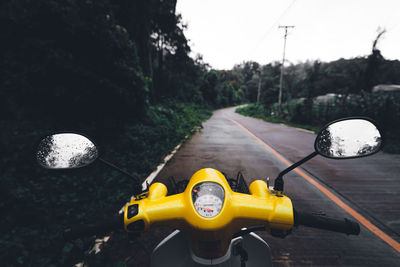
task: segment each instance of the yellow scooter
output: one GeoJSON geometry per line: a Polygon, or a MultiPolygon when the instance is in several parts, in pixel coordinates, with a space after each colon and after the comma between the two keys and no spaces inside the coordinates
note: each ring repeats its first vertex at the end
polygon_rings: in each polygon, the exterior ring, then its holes
{"type": "MultiPolygon", "coordinates": [[[[335,219],[320,215],[299,212],[294,209],[291,200],[283,194],[283,175],[319,154],[326,157],[340,159],[368,156],[379,151],[383,144],[383,138],[375,123],[367,118],[347,118],[330,123],[321,130],[315,141],[315,151],[308,156],[281,172],[275,180],[274,186],[270,186],[268,181],[255,180],[248,187],[240,173],[236,179],[228,179],[218,170],[207,168],[197,171],[185,185],[184,191],[167,196],[167,187],[161,183],[154,183],[146,191],[136,196],[125,206],[123,215],[95,225],[70,228],[65,231],[65,238],[70,239],[124,227],[127,232],[144,233],[152,227],[167,226],[177,230],[163,240],[154,250],[151,257],[151,266],[272,266],[270,249],[267,243],[252,231],[267,230],[271,235],[284,237],[291,233],[293,227],[301,225],[354,235],[358,235],[360,231],[359,224],[348,219],[335,219]]],[[[37,157],[38,163],[45,168],[54,169],[67,169],[83,167],[98,159],[98,152],[94,143],[84,136],[72,133],[58,133],[45,138],[40,142],[37,157]]],[[[111,167],[119,169],[110,163],[104,162],[111,167]]],[[[178,188],[171,188],[176,192],[178,188]]]]}

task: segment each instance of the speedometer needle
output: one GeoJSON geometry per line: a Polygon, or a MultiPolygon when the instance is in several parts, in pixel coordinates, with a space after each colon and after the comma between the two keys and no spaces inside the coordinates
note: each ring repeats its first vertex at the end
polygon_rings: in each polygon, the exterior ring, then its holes
{"type": "Polygon", "coordinates": [[[209,208],[198,206],[198,208],[205,210],[208,212],[213,212],[213,210],[209,208]]]}

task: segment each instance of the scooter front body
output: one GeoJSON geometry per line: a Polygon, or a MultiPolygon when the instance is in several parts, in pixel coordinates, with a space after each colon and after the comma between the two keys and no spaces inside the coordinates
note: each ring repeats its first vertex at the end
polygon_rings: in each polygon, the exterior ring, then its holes
{"type": "Polygon", "coordinates": [[[257,235],[252,233],[232,239],[227,252],[224,256],[214,259],[204,259],[196,256],[191,249],[190,242],[187,237],[183,232],[176,230],[164,239],[154,250],[151,257],[151,267],[168,267],[193,266],[197,267],[206,266],[214,266],[223,267],[227,266],[234,267],[241,267],[243,261],[246,267],[267,266],[272,266],[271,253],[268,244],[257,235]]]}
{"type": "Polygon", "coordinates": [[[129,232],[140,232],[145,233],[150,227],[165,226],[182,231],[187,237],[190,243],[189,245],[196,257],[206,259],[219,259],[226,255],[231,243],[232,237],[244,228],[260,227],[264,230],[278,232],[285,236],[293,228],[293,208],[290,199],[283,195],[278,196],[268,188],[268,184],[260,180],[253,181],[249,187],[250,194],[239,193],[232,191],[225,177],[219,171],[212,169],[201,169],[193,175],[183,193],[167,196],[166,186],[160,183],[155,183],[151,185],[148,192],[131,200],[125,209],[124,216],[125,229],[129,232]]]}

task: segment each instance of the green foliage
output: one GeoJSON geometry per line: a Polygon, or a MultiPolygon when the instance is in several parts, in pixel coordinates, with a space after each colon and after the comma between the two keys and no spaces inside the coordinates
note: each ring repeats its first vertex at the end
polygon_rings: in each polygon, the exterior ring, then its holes
{"type": "Polygon", "coordinates": [[[219,82],[219,77],[218,72],[214,70],[210,70],[210,71],[204,73],[202,78],[202,82],[200,86],[200,90],[203,96],[204,100],[212,106],[215,107],[218,105],[218,100],[217,102],[219,92],[218,91],[219,82]]]}
{"type": "Polygon", "coordinates": [[[240,84],[243,89],[242,88],[243,94],[245,99],[252,102],[256,102],[257,98],[258,81],[257,79],[259,76],[260,69],[260,65],[256,62],[250,61],[248,61],[234,66],[233,71],[237,72],[238,73],[240,84]]]}
{"type": "MultiPolygon", "coordinates": [[[[329,93],[333,93],[345,95],[354,94],[360,94],[363,92],[370,92],[373,86],[379,84],[400,84],[400,61],[396,60],[385,60],[377,50],[367,57],[361,57],[350,59],[341,59],[331,62],[309,61],[303,63],[291,64],[284,67],[283,94],[283,102],[304,97],[308,99],[329,93]]],[[[261,66],[256,63],[250,61],[235,66],[233,70],[239,74],[239,86],[246,89],[245,96],[247,100],[254,103],[257,99],[258,84],[261,79],[261,92],[260,103],[267,105],[271,105],[278,100],[281,63],[276,62],[261,66]]]]}
{"type": "MultiPolygon", "coordinates": [[[[237,109],[236,108],[236,112],[245,116],[247,116],[262,119],[269,122],[276,123],[281,123],[285,124],[289,126],[301,128],[309,130],[314,132],[318,132],[319,128],[315,126],[311,125],[297,123],[290,121],[284,119],[273,115],[277,113],[275,113],[270,111],[270,109],[265,108],[265,106],[261,104],[257,105],[258,104],[249,104],[245,106],[237,109]]],[[[277,105],[274,105],[274,110],[277,110],[277,105]]]]}
{"type": "Polygon", "coordinates": [[[268,117],[268,114],[266,114],[266,111],[263,105],[255,104],[248,104],[248,105],[236,109],[236,112],[243,115],[252,117],[264,119],[268,117]]]}
{"type": "Polygon", "coordinates": [[[1,181],[0,210],[3,215],[0,240],[1,246],[0,252],[1,262],[7,266],[49,266],[72,265],[84,258],[84,251],[91,245],[92,238],[84,238],[75,243],[66,243],[61,236],[62,230],[77,223],[87,223],[102,220],[117,212],[133,193],[140,191],[140,183],[162,160],[171,150],[207,118],[211,115],[210,111],[198,105],[190,103],[171,103],[162,105],[150,106],[148,118],[145,122],[128,121],[122,131],[115,131],[98,135],[94,139],[99,146],[103,158],[118,165],[132,174],[137,179],[136,183],[117,172],[97,163],[86,168],[67,171],[49,171],[41,169],[30,159],[34,156],[29,144],[37,142],[42,133],[38,131],[32,131],[30,135],[20,136],[16,139],[20,146],[14,148],[12,157],[2,161],[2,166],[9,166],[4,172],[1,181]]]}
{"type": "Polygon", "coordinates": [[[129,39],[124,28],[106,19],[110,7],[103,1],[43,1],[16,0],[3,2],[1,12],[1,40],[1,58],[2,66],[0,75],[2,79],[0,85],[2,89],[0,93],[1,119],[13,120],[40,117],[44,119],[55,119],[62,123],[70,123],[72,118],[79,117],[81,122],[97,124],[117,120],[122,121],[131,113],[139,117],[145,114],[147,94],[136,52],[136,47],[133,41],[129,39]]]}
{"type": "Polygon", "coordinates": [[[386,131],[388,141],[385,151],[400,153],[400,127],[399,114],[400,96],[395,93],[371,93],[373,86],[380,84],[400,84],[400,60],[387,60],[383,58],[379,50],[374,48],[370,55],[351,59],[341,59],[331,62],[309,61],[302,63],[292,64],[284,68],[282,115],[277,119],[278,111],[277,103],[279,91],[280,63],[274,63],[261,66],[253,62],[246,62],[233,68],[241,77],[239,81],[241,86],[246,89],[246,97],[252,102],[256,102],[257,88],[257,83],[261,82],[261,89],[260,106],[249,106],[238,111],[243,114],[265,119],[269,121],[279,121],[304,125],[321,126],[330,121],[347,116],[367,116],[376,120],[386,131]],[[338,96],[329,100],[328,94],[338,96]]]}
{"type": "Polygon", "coordinates": [[[278,107],[276,103],[267,106],[251,104],[243,108],[237,110],[238,113],[245,115],[263,119],[272,122],[278,122],[313,130],[318,129],[329,122],[340,118],[354,116],[363,116],[372,118],[379,124],[385,135],[387,141],[383,151],[391,153],[400,153],[400,94],[394,92],[392,93],[383,92],[379,93],[364,93],[360,95],[350,95],[345,98],[343,96],[335,98],[329,101],[319,101],[315,100],[308,103],[305,98],[299,99],[293,99],[283,104],[283,110],[284,116],[279,118],[277,116],[278,107]]]}
{"type": "Polygon", "coordinates": [[[240,78],[238,74],[234,71],[220,70],[221,71],[211,70],[206,72],[202,79],[202,82],[200,87],[204,100],[210,105],[215,108],[231,106],[240,104],[244,102],[245,98],[244,87],[240,85],[240,78]]]}

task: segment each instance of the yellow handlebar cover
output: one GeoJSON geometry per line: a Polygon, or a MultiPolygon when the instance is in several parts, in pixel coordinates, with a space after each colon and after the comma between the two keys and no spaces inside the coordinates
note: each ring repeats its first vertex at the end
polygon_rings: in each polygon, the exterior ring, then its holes
{"type": "Polygon", "coordinates": [[[206,168],[198,171],[193,175],[183,193],[167,196],[167,187],[160,183],[155,183],[150,186],[148,193],[137,196],[125,207],[124,218],[124,226],[126,231],[146,231],[152,226],[162,225],[181,230],[191,237],[192,243],[192,248],[196,255],[207,258],[214,258],[225,254],[233,234],[246,227],[265,225],[267,230],[276,229],[285,232],[291,230],[293,226],[293,207],[290,199],[283,195],[278,196],[270,190],[265,182],[260,180],[253,181],[249,187],[250,194],[233,192],[223,174],[214,169],[206,168]],[[193,187],[202,182],[215,182],[222,186],[225,192],[225,197],[221,211],[215,217],[207,218],[200,216],[195,209],[192,199],[192,193],[193,187]],[[204,252],[204,246],[213,247],[204,252]]]}

